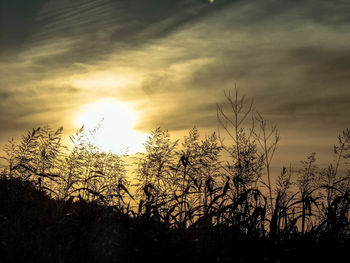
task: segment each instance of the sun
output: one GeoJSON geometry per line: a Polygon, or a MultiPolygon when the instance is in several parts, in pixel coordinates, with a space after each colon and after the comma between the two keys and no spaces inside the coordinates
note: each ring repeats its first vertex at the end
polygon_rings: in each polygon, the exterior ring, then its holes
{"type": "Polygon", "coordinates": [[[95,142],[98,147],[102,150],[108,152],[110,151],[117,154],[121,154],[125,153],[132,154],[143,150],[143,145],[148,135],[139,132],[134,129],[134,127],[138,122],[138,114],[133,109],[131,105],[127,103],[119,102],[113,99],[106,98],[93,103],[83,105],[80,109],[75,120],[75,124],[79,129],[83,124],[85,128],[91,130],[97,127],[100,122],[101,126],[98,130],[95,137],[96,141],[95,142]]]}

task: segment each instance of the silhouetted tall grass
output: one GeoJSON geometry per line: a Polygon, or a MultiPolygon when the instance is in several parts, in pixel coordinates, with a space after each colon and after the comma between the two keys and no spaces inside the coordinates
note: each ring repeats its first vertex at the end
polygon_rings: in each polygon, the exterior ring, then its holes
{"type": "Polygon", "coordinates": [[[302,163],[300,169],[282,167],[280,175],[275,175],[275,182],[270,168],[279,140],[279,134],[276,126],[268,124],[261,114],[252,112],[252,103],[240,98],[236,90],[235,95],[225,94],[232,111],[227,113],[218,105],[218,120],[226,138],[215,133],[202,137],[196,126],[181,140],[171,141],[169,131],[159,128],[151,132],[145,144],[145,152],[137,154],[134,159],[136,167],[134,171],[136,192],[129,191],[132,183],[126,177],[128,165],[123,161],[123,156],[102,152],[93,143],[93,138],[97,130],[87,131],[82,127],[71,138],[73,146],[69,149],[61,144],[62,128],[54,130],[49,127],[40,127],[26,133],[19,141],[11,140],[4,149],[6,164],[1,173],[0,185],[1,189],[0,231],[1,247],[7,260],[19,258],[15,251],[23,251],[23,255],[35,261],[71,262],[75,261],[112,262],[136,262],[140,260],[167,261],[184,261],[188,262],[214,260],[226,261],[237,260],[248,261],[291,262],[311,255],[321,261],[335,258],[333,252],[345,253],[345,244],[349,244],[350,230],[350,170],[342,174],[350,156],[350,130],[344,130],[338,137],[334,150],[335,161],[323,169],[316,166],[316,153],[311,153],[302,163]],[[136,209],[130,205],[131,199],[138,204],[136,209]],[[251,249],[258,250],[252,254],[251,249]]]}

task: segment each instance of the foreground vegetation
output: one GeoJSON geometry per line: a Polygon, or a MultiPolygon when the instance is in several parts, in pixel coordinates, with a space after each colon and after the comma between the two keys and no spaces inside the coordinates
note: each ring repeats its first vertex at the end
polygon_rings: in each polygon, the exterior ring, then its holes
{"type": "Polygon", "coordinates": [[[316,167],[316,153],[311,153],[301,164],[301,168],[283,167],[278,177],[273,175],[270,168],[279,139],[278,128],[266,122],[260,114],[253,112],[252,104],[236,94],[225,94],[231,111],[218,105],[218,119],[223,136],[214,133],[203,138],[195,126],[181,141],[171,141],[168,131],[158,128],[152,131],[145,145],[146,151],[137,155],[134,160],[136,167],[134,174],[137,183],[128,180],[126,174],[129,167],[122,156],[101,152],[93,143],[94,135],[98,130],[86,131],[82,128],[71,138],[73,146],[70,150],[61,144],[62,128],[55,130],[48,127],[34,129],[17,142],[12,139],[5,148],[6,165],[2,170],[0,182],[0,246],[3,259],[14,262],[22,257],[30,261],[43,262],[49,261],[60,262],[136,262],[149,259],[155,262],[195,261],[280,262],[291,262],[308,259],[314,261],[328,262],[346,254],[346,248],[350,243],[350,171],[346,167],[350,154],[350,130],[342,131],[334,148],[334,160],[324,169],[316,167]]]}

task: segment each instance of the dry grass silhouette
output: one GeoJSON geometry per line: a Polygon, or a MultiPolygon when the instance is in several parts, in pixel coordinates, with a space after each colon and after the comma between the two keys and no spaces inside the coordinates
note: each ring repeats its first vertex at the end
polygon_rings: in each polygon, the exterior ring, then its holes
{"type": "Polygon", "coordinates": [[[71,138],[73,146],[70,150],[61,144],[62,128],[54,130],[49,127],[41,127],[28,132],[18,141],[12,140],[6,145],[4,159],[6,163],[1,172],[0,241],[2,256],[5,261],[15,261],[24,257],[31,261],[42,262],[135,262],[150,260],[154,262],[194,261],[287,262],[304,259],[323,262],[340,259],[349,244],[350,230],[350,169],[343,173],[350,155],[350,130],[344,130],[338,137],[334,150],[335,161],[323,169],[316,167],[316,153],[311,153],[302,163],[300,169],[282,167],[275,184],[272,180],[271,163],[280,137],[276,126],[268,124],[259,113],[253,113],[252,102],[248,102],[235,91],[235,95],[225,94],[232,111],[225,112],[223,106],[218,105],[218,122],[227,140],[214,133],[203,138],[196,126],[180,141],[171,141],[169,131],[159,128],[151,132],[145,144],[146,151],[135,156],[136,193],[129,191],[131,185],[126,176],[128,166],[121,156],[100,151],[93,143],[93,137],[97,130],[87,131],[82,127],[71,138]],[[136,209],[130,206],[131,199],[139,205],[136,209]]]}

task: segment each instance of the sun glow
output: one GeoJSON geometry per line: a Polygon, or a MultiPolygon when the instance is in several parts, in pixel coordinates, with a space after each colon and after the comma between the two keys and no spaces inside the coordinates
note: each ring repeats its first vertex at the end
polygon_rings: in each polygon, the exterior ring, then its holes
{"type": "Polygon", "coordinates": [[[97,127],[100,122],[101,126],[98,130],[95,139],[96,139],[95,143],[104,151],[110,151],[119,154],[127,153],[132,154],[143,150],[143,144],[148,136],[137,131],[133,127],[138,123],[138,116],[136,112],[134,112],[130,104],[118,102],[112,99],[103,99],[98,102],[84,105],[80,110],[74,123],[80,128],[83,124],[86,129],[92,130],[97,127]]]}

